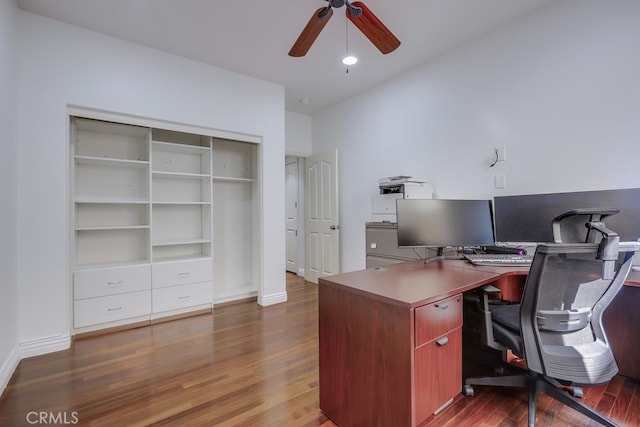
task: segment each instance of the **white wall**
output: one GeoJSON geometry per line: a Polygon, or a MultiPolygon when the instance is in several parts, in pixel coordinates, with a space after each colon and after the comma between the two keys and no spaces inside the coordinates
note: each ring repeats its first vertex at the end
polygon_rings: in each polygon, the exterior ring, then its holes
{"type": "Polygon", "coordinates": [[[259,302],[267,304],[286,300],[285,275],[282,265],[285,258],[284,205],[284,89],[280,86],[163,53],[24,12],[18,14],[18,148],[19,277],[19,339],[37,354],[41,343],[43,352],[68,344],[70,317],[68,229],[68,145],[66,107],[72,105],[185,124],[261,136],[263,140],[262,161],[263,218],[262,253],[262,285],[259,302]]]}
{"type": "Polygon", "coordinates": [[[0,395],[4,389],[18,362],[18,308],[17,231],[18,220],[17,209],[17,171],[16,114],[16,33],[17,7],[13,0],[1,0],[0,5],[0,150],[3,160],[0,170],[0,247],[0,395]]]}
{"type": "Polygon", "coordinates": [[[501,195],[640,187],[640,173],[637,166],[640,155],[640,56],[637,49],[640,36],[640,3],[636,0],[568,0],[550,4],[528,17],[490,34],[372,90],[312,117],[313,152],[319,152],[335,146],[340,150],[340,210],[342,231],[341,254],[342,272],[365,267],[364,223],[370,219],[371,196],[377,192],[377,179],[388,175],[411,174],[426,178],[434,184],[435,196],[441,198],[489,197],[501,195]],[[507,160],[489,169],[494,147],[506,146],[507,160]],[[494,189],[494,176],[505,174],[506,189],[494,189]]]}
{"type": "Polygon", "coordinates": [[[302,157],[310,156],[312,152],[311,129],[311,117],[309,116],[294,112],[286,111],[285,114],[285,149],[287,154],[302,157]]]}

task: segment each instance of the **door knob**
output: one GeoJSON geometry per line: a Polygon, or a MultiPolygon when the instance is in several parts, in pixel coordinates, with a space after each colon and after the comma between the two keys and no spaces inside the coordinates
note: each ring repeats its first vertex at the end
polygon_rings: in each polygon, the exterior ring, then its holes
{"type": "Polygon", "coordinates": [[[332,230],[339,230],[340,228],[340,226],[338,225],[331,225],[330,228],[332,230]]]}

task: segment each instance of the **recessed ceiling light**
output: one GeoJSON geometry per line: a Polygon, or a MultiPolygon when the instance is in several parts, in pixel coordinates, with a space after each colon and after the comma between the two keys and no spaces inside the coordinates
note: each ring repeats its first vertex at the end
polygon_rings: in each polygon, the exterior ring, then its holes
{"type": "Polygon", "coordinates": [[[352,56],[347,56],[342,60],[343,64],[348,65],[353,65],[357,63],[358,61],[358,59],[356,57],[352,56]]]}

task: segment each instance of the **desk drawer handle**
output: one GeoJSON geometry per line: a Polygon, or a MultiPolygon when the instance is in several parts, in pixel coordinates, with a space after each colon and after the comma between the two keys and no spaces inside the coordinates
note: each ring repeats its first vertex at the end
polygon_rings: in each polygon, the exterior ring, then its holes
{"type": "Polygon", "coordinates": [[[444,346],[448,344],[448,337],[446,336],[441,338],[440,338],[436,340],[436,343],[440,346],[444,346]]]}
{"type": "Polygon", "coordinates": [[[122,284],[122,280],[117,280],[115,281],[108,281],[107,284],[109,286],[117,286],[122,284]]]}
{"type": "Polygon", "coordinates": [[[189,271],[185,271],[187,272],[179,272],[178,275],[181,276],[186,276],[191,274],[191,272],[189,271]]]}
{"type": "Polygon", "coordinates": [[[108,313],[109,312],[112,312],[122,310],[123,307],[121,306],[113,308],[107,308],[108,313]]]}
{"type": "Polygon", "coordinates": [[[436,304],[435,306],[440,309],[443,310],[449,309],[448,308],[448,303],[444,302],[446,303],[436,304]]]}

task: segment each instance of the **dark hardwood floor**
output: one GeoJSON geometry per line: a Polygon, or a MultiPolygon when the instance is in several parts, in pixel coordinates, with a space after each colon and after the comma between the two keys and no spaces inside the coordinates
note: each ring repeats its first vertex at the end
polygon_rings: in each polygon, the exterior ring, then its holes
{"type": "MultiPolygon", "coordinates": [[[[286,278],[289,302],[262,308],[253,302],[216,307],[213,313],[104,335],[75,340],[71,349],[22,361],[0,400],[0,426],[31,426],[36,412],[59,414],[70,424],[77,419],[77,425],[114,426],[170,425],[181,426],[333,426],[318,408],[318,358],[317,287],[289,273],[286,278]]],[[[459,397],[454,404],[437,416],[427,420],[429,426],[526,426],[527,401],[525,392],[519,390],[476,387],[475,397],[459,397]]],[[[609,385],[585,389],[584,401],[612,418],[622,426],[640,426],[640,384],[618,376],[609,385]]],[[[590,426],[588,419],[544,396],[539,396],[538,426],[590,426]]]]}

